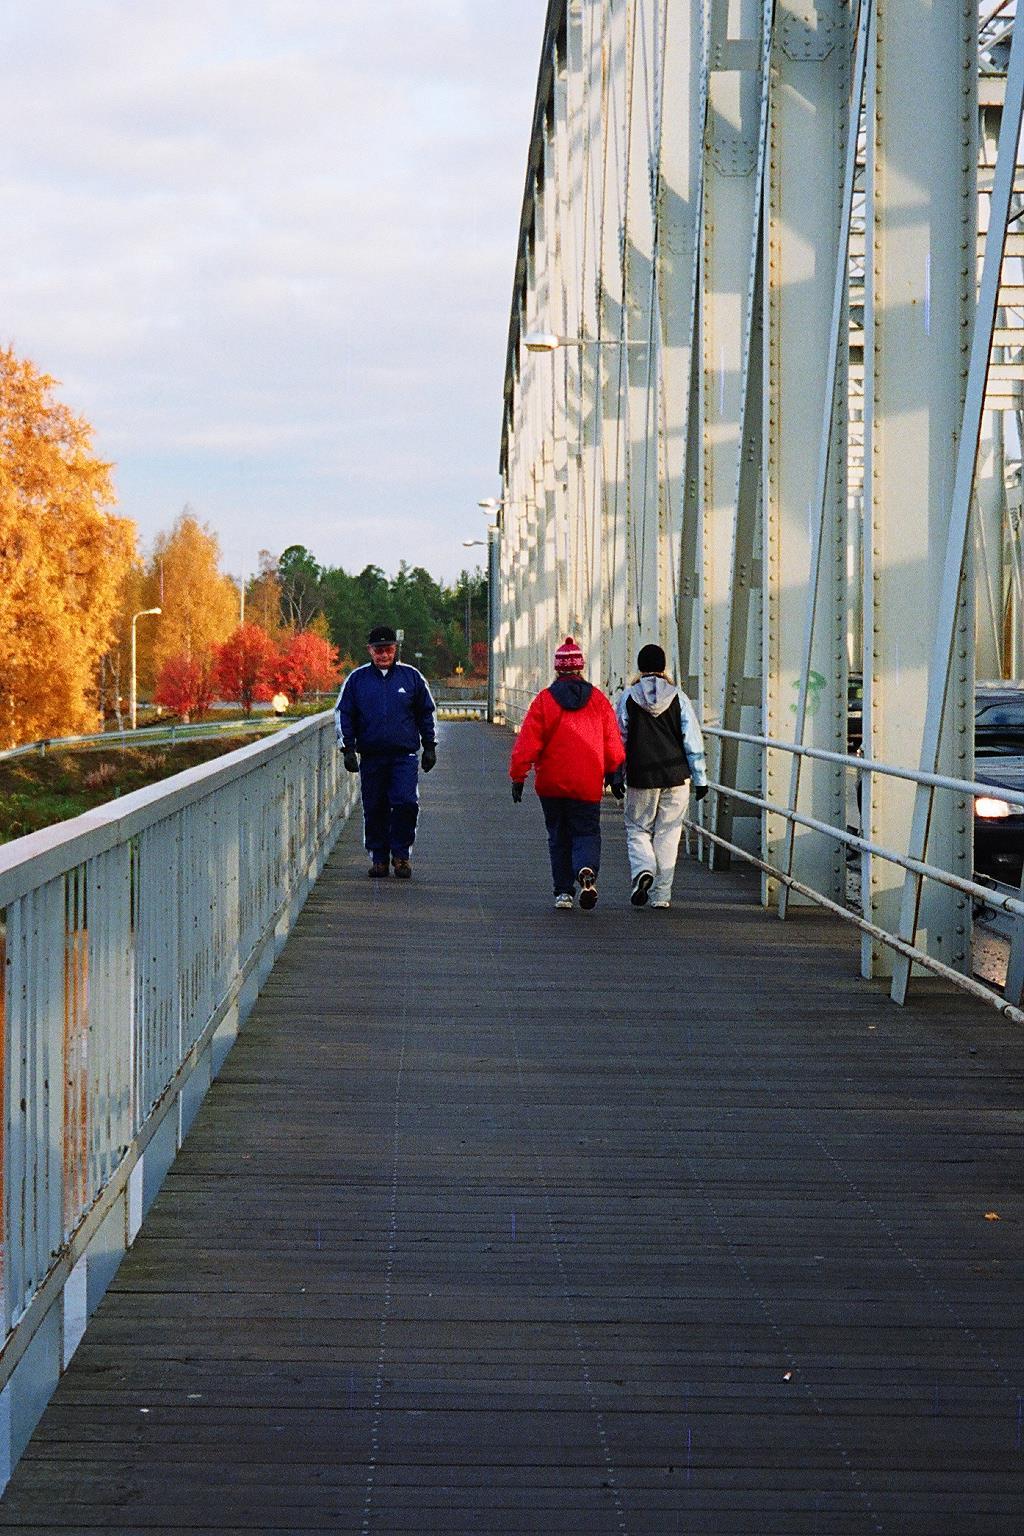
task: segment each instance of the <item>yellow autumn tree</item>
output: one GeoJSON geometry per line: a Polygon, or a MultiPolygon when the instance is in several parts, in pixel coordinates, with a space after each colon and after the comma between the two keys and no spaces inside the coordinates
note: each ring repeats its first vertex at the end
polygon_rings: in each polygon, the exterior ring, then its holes
{"type": "Polygon", "coordinates": [[[54,396],[55,380],[9,349],[0,349],[0,748],[49,736],[64,736],[98,728],[97,665],[111,643],[120,587],[135,550],[135,524],[113,514],[114,497],[109,466],[93,455],[91,426],[54,396]]]}
{"type": "Polygon", "coordinates": [[[258,625],[278,644],[285,632],[281,616],[282,583],[278,571],[276,558],[268,550],[262,549],[258,552],[258,573],[249,580],[246,589],[246,618],[258,625]]]}
{"type": "Polygon", "coordinates": [[[160,606],[161,616],[140,621],[138,628],[138,673],[141,686],[149,693],[167,660],[180,655],[201,661],[235,629],[239,620],[239,589],[233,580],[220,571],[220,546],[215,534],[185,507],[169,532],[158,534],[143,586],[143,607],[160,606]]]}

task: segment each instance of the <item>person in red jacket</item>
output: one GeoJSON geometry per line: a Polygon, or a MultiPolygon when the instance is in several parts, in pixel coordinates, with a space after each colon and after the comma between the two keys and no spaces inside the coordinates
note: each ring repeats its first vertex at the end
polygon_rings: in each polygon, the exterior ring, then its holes
{"type": "Polygon", "coordinates": [[[529,769],[535,767],[535,786],[542,805],[547,828],[556,908],[565,911],[574,907],[575,887],[580,884],[580,908],[591,909],[597,904],[597,876],[600,864],[600,804],[606,780],[618,799],[624,795],[624,750],[611,703],[599,689],[583,679],[584,655],[574,639],[569,635],[556,651],[554,661],[556,680],[532,700],[514,745],[510,763],[513,802],[520,803],[529,769]]]}

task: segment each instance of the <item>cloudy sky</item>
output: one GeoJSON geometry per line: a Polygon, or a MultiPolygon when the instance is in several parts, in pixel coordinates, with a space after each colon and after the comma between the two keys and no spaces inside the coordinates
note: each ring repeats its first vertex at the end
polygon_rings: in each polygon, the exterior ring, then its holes
{"type": "Polygon", "coordinates": [[[59,379],[61,398],[93,422],[99,454],[114,461],[121,510],[137,521],[144,546],[188,504],[219,533],[226,567],[254,566],[258,549],[303,542],[324,562],[356,570],[372,560],[392,573],[402,558],[449,579],[484,551],[463,549],[461,538],[483,536],[477,498],[495,493],[505,338],[545,0],[0,0],[2,238],[0,242],[0,339],[59,379]]]}

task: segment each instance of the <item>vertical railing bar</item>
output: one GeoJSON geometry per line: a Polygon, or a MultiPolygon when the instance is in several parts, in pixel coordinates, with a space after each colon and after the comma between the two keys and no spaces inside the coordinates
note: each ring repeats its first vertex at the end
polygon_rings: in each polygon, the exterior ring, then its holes
{"type": "MultiPolygon", "coordinates": [[[[29,997],[28,1032],[26,1043],[26,1078],[25,1105],[27,1162],[26,1173],[26,1234],[27,1280],[33,1289],[45,1271],[43,1217],[47,1202],[45,1186],[48,1126],[44,1102],[46,1032],[46,998],[42,988],[31,986],[29,997]]],[[[45,930],[49,909],[49,891],[45,886],[34,903],[35,913],[30,942],[30,977],[39,976],[45,955],[45,930]]]]}
{"type": "Polygon", "coordinates": [[[16,1316],[21,1311],[23,1247],[21,1212],[24,1154],[24,1131],[20,1103],[22,1090],[21,1077],[22,1044],[27,1002],[26,963],[26,924],[34,893],[30,893],[8,906],[8,983],[5,1037],[5,1178],[4,1182],[5,1228],[5,1331],[9,1331],[16,1316]]]}
{"type": "Polygon", "coordinates": [[[48,1016],[46,1141],[47,1145],[47,1191],[45,1224],[47,1232],[47,1263],[60,1250],[65,1236],[67,1130],[65,1116],[65,1100],[68,1071],[67,1053],[68,1039],[63,1001],[63,948],[60,942],[63,926],[63,880],[56,880],[48,884],[47,939],[45,961],[46,974],[45,989],[48,1016]]]}

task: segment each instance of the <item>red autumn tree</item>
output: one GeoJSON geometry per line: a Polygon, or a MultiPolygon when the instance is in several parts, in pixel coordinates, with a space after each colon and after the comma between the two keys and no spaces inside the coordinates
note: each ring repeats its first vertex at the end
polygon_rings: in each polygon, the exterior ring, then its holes
{"type": "Polygon", "coordinates": [[[249,715],[254,701],[265,701],[272,697],[271,681],[276,658],[273,643],[265,631],[256,624],[243,624],[238,626],[223,644],[216,649],[215,672],[216,683],[224,697],[239,702],[245,713],[249,715]]]}
{"type": "Polygon", "coordinates": [[[290,636],[277,658],[272,675],[273,686],[286,694],[291,700],[298,700],[310,693],[330,690],[337,685],[339,678],[339,664],[338,649],[320,635],[312,631],[301,631],[290,636]]]}
{"type": "Polygon", "coordinates": [[[489,645],[483,641],[473,641],[471,648],[471,669],[474,676],[481,677],[486,677],[488,672],[489,652],[489,645]]]}
{"type": "Polygon", "coordinates": [[[212,658],[208,655],[197,659],[180,653],[171,657],[164,663],[157,680],[154,692],[155,702],[181,716],[186,723],[192,718],[202,718],[209,710],[214,699],[215,685],[212,658]]]}

